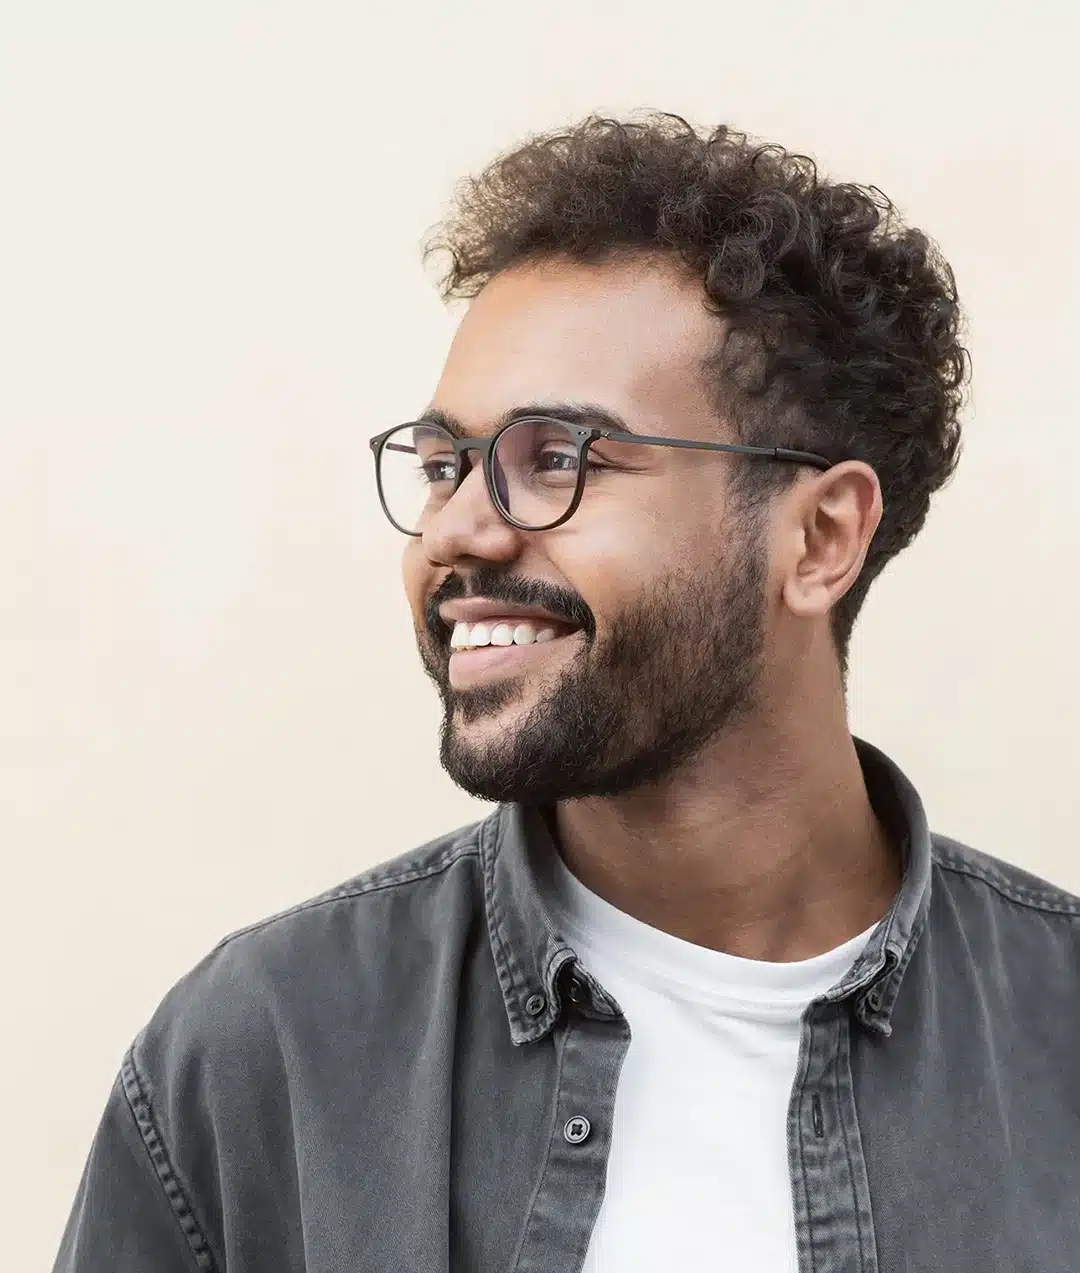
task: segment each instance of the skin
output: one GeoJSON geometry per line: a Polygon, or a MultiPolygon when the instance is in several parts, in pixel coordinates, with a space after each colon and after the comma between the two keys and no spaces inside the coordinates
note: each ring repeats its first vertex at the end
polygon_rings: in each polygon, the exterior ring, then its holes
{"type": "MultiPolygon", "coordinates": [[[[849,460],[822,474],[806,468],[761,511],[755,539],[742,532],[727,455],[633,446],[633,466],[587,486],[581,507],[564,527],[525,533],[505,524],[491,504],[477,470],[405,549],[403,568],[406,591],[426,662],[447,658],[434,639],[425,606],[451,575],[466,583],[491,571],[564,589],[588,605],[600,646],[618,621],[678,577],[708,596],[724,594],[716,580],[736,578],[740,552],[759,551],[755,604],[762,621],[751,686],[717,731],[663,777],[617,794],[556,801],[552,821],[559,852],[580,881],[624,913],[690,942],[755,960],[793,961],[823,953],[867,929],[884,915],[901,881],[900,855],[872,810],[847,722],[841,671],[829,630],[828,613],[857,577],[882,512],[880,485],[869,466],[849,460]]],[[[724,334],[722,320],[705,308],[700,283],[669,259],[640,255],[589,265],[552,259],[501,272],[474,299],[459,325],[431,404],[459,419],[468,433],[490,434],[502,412],[529,403],[598,403],[620,414],[637,432],[690,439],[738,441],[709,400],[701,367],[724,334]]],[[[458,750],[492,759],[586,653],[578,633],[493,695],[488,711],[461,711],[445,683],[448,723],[458,750]]],[[[692,658],[673,638],[673,657],[692,658]]]]}

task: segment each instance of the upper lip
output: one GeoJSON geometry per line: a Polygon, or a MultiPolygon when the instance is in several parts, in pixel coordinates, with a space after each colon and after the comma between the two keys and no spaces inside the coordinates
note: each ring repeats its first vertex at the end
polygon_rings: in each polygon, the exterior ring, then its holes
{"type": "Polygon", "coordinates": [[[542,620],[564,627],[576,626],[564,617],[537,607],[517,606],[481,598],[469,598],[443,604],[439,609],[440,616],[446,624],[452,626],[458,622],[475,623],[494,618],[514,618],[542,620]]]}

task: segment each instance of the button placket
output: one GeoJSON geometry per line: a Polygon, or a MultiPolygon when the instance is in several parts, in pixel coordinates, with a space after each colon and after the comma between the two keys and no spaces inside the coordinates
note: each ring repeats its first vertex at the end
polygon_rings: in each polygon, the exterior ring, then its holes
{"type": "MultiPolygon", "coordinates": [[[[527,1220],[514,1273],[551,1273],[552,1269],[578,1268],[598,1214],[607,1165],[618,1075],[629,1044],[629,1027],[625,1021],[600,1020],[587,1011],[591,988],[582,979],[583,1007],[563,1013],[545,1046],[554,1046],[558,1055],[558,1087],[553,1094],[556,1114],[549,1126],[549,1141],[542,1174],[527,1220]]],[[[557,994],[570,1003],[570,975],[559,978],[557,994]]]]}

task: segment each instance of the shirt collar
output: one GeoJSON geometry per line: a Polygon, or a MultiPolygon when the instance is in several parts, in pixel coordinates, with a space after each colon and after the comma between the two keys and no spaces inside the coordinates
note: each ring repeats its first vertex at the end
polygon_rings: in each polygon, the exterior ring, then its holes
{"type": "MultiPolygon", "coordinates": [[[[577,1010],[599,1017],[616,1015],[615,1005],[596,983],[579,971],[571,988],[568,967],[577,960],[574,950],[558,931],[541,900],[556,849],[540,810],[529,805],[503,804],[480,826],[479,845],[489,937],[514,1044],[530,1043],[544,1036],[561,1016],[564,995],[574,994],[577,1010]]],[[[903,862],[902,882],[889,911],[844,979],[824,997],[830,1001],[853,999],[855,1015],[867,1028],[886,1036],[892,1032],[891,1015],[901,981],[928,915],[931,878],[931,837],[922,801],[912,784],[892,761],[873,746],[856,737],[855,744],[872,804],[901,847],[903,862]]]]}

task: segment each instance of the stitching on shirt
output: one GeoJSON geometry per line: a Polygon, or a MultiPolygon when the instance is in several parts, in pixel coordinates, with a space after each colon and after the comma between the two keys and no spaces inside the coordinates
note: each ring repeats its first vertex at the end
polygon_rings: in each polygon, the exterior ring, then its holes
{"type": "Polygon", "coordinates": [[[345,900],[431,877],[445,870],[464,857],[479,856],[476,835],[478,828],[474,827],[472,838],[464,842],[457,841],[432,861],[423,866],[401,871],[382,879],[374,874],[380,868],[376,865],[358,881],[339,886],[329,892],[301,902],[285,910],[254,922],[223,937],[213,949],[220,949],[229,942],[305,911],[341,900],[345,900]]]}
{"type": "MultiPolygon", "coordinates": [[[[816,1273],[816,1255],[813,1219],[806,1166],[805,1147],[805,1130],[802,1126],[802,1102],[800,1098],[799,1109],[800,1133],[799,1137],[800,1163],[802,1170],[802,1180],[805,1200],[807,1233],[811,1265],[811,1273],[816,1273]]],[[[801,1091],[809,1072],[810,1062],[813,1055],[815,1026],[812,1013],[808,1020],[808,1032],[805,1061],[798,1082],[801,1091]]]]}
{"type": "Polygon", "coordinates": [[[204,1273],[216,1273],[216,1265],[207,1239],[194,1215],[183,1187],[173,1167],[152,1111],[137,1069],[132,1045],[125,1054],[121,1071],[123,1088],[126,1099],[162,1189],[184,1235],[198,1267],[204,1273]]]}
{"type": "Polygon", "coordinates": [[[887,1037],[891,1030],[891,1017],[906,968],[913,958],[929,919],[929,907],[923,905],[896,965],[891,975],[884,984],[889,997],[884,1032],[887,1037]]]}
{"type": "Polygon", "coordinates": [[[937,865],[944,870],[979,880],[1008,900],[1033,909],[1075,917],[1080,915],[1080,900],[1064,891],[1052,887],[1034,888],[1015,883],[991,868],[985,867],[959,855],[948,847],[934,843],[934,857],[937,865]]]}
{"type": "Polygon", "coordinates": [[[481,863],[484,870],[485,894],[492,918],[492,927],[498,947],[498,955],[510,983],[510,989],[515,991],[522,979],[517,972],[511,950],[503,932],[503,922],[499,907],[494,878],[496,853],[481,854],[481,863]]]}
{"type": "MultiPolygon", "coordinates": [[[[843,1111],[844,1101],[841,1095],[840,1053],[841,1049],[839,1039],[834,1049],[833,1063],[836,1105],[852,1189],[854,1215],[857,1235],[860,1264],[862,1264],[865,1252],[860,1216],[860,1208],[854,1174],[850,1138],[843,1111]]],[[[848,1033],[848,1049],[850,1053],[850,1018],[841,1018],[839,1023],[841,1030],[846,1029],[848,1033]]]]}
{"type": "Polygon", "coordinates": [[[510,1270],[518,1270],[532,1222],[537,1200],[542,1188],[549,1167],[553,1142],[559,1117],[559,1107],[565,1056],[573,1025],[568,1023],[566,1030],[561,1040],[561,1047],[557,1048],[557,1067],[554,1088],[554,1095],[546,1149],[543,1164],[529,1202],[526,1219],[512,1265],[510,1270]]]}

